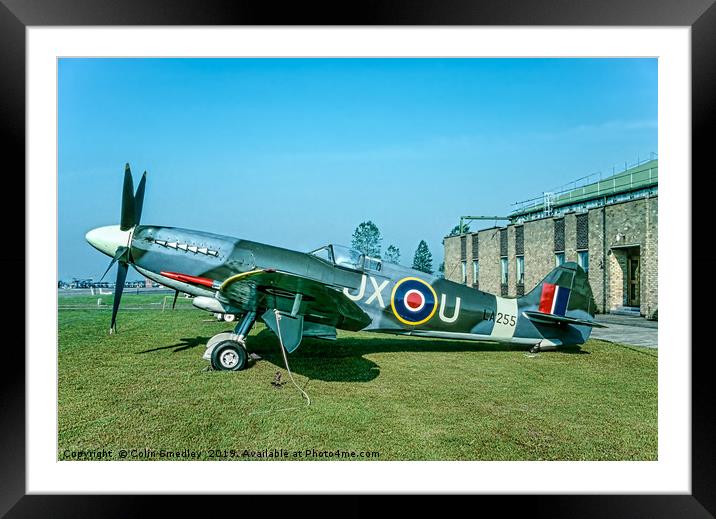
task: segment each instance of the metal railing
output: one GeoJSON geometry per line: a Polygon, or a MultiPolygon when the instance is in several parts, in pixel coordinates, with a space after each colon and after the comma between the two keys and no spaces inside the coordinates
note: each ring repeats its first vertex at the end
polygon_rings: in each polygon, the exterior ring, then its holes
{"type": "Polygon", "coordinates": [[[649,167],[647,175],[635,181],[635,176],[646,171],[636,169],[641,165],[657,159],[657,154],[652,152],[649,159],[639,160],[632,165],[625,162],[624,169],[621,173],[614,173],[606,179],[602,179],[602,172],[592,173],[552,190],[543,192],[542,196],[536,197],[512,204],[512,215],[542,208],[548,208],[553,209],[555,205],[566,205],[580,201],[586,198],[596,198],[615,193],[619,190],[630,190],[653,183],[657,177],[658,167],[649,167]],[[599,175],[599,180],[585,183],[580,186],[576,186],[579,182],[592,179],[599,175]],[[621,181],[628,178],[628,182],[621,181]]]}

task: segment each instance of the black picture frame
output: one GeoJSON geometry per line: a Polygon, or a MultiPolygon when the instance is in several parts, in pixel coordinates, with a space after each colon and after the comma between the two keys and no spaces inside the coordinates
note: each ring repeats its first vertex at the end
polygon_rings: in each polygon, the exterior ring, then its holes
{"type": "MultiPolygon", "coordinates": [[[[716,107],[716,7],[713,0],[604,0],[600,2],[585,0],[557,0],[494,2],[419,0],[316,3],[287,3],[279,8],[269,2],[138,0],[0,0],[0,143],[3,153],[5,191],[16,193],[15,200],[22,201],[24,192],[25,146],[25,30],[29,26],[96,25],[420,25],[690,26],[692,38],[692,170],[709,172],[716,107]]],[[[691,495],[531,496],[484,497],[496,501],[503,512],[526,506],[532,516],[567,517],[713,517],[716,512],[716,486],[714,465],[716,461],[716,425],[711,397],[714,393],[709,340],[698,344],[685,329],[684,339],[699,347],[692,348],[692,491],[691,495]]],[[[45,515],[60,517],[94,516],[121,517],[145,513],[146,498],[121,496],[25,496],[25,369],[33,369],[25,361],[25,350],[16,346],[24,341],[24,328],[5,326],[4,370],[0,395],[0,511],[10,517],[45,515]],[[22,336],[14,340],[12,328],[22,336]]],[[[28,275],[23,248],[14,236],[13,253],[1,256],[2,272],[28,275]]],[[[185,498],[162,496],[158,500],[166,513],[186,508],[185,498]]],[[[690,250],[683,253],[695,271],[711,267],[712,258],[697,259],[690,250]]],[[[693,217],[693,237],[705,236],[709,219],[693,217]]],[[[351,514],[362,500],[355,496],[340,500],[341,509],[351,514]]],[[[693,207],[709,207],[704,199],[697,205],[697,196],[707,196],[706,190],[696,190],[693,207]]],[[[25,212],[5,206],[5,218],[25,212]]],[[[692,295],[692,309],[703,308],[692,295]]],[[[19,304],[16,295],[12,302],[15,313],[19,304]]]]}

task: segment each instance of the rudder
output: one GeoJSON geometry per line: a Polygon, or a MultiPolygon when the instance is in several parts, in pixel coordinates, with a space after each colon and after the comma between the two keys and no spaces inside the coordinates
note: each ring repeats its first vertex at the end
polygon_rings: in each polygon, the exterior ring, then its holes
{"type": "Polygon", "coordinates": [[[596,310],[596,306],[586,272],[574,262],[567,262],[555,268],[531,291],[526,295],[519,299],[520,307],[533,307],[529,309],[543,313],[564,316],[577,312],[593,317],[596,310]]]}

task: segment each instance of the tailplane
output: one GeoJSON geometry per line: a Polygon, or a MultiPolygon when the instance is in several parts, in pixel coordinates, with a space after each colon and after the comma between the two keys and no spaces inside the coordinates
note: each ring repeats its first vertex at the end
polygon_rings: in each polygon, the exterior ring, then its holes
{"type": "Polygon", "coordinates": [[[529,293],[518,300],[521,314],[528,319],[547,340],[555,344],[582,344],[587,340],[593,327],[605,327],[594,321],[596,306],[586,272],[574,262],[567,262],[555,268],[529,293]]]}

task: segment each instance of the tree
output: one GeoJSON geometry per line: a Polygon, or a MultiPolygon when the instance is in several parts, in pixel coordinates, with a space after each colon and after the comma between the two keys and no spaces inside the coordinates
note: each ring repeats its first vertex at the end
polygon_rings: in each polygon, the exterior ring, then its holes
{"type": "Polygon", "coordinates": [[[460,228],[460,224],[458,224],[453,227],[448,236],[456,236],[470,232],[469,224],[463,224],[462,229],[460,228]]]}
{"type": "Polygon", "coordinates": [[[400,259],[400,252],[399,248],[391,244],[386,250],[385,259],[386,261],[398,264],[400,259]]]}
{"type": "Polygon", "coordinates": [[[427,244],[424,240],[421,240],[416,250],[413,262],[412,268],[430,274],[433,272],[432,267],[432,255],[429,250],[427,244]]]}
{"type": "Polygon", "coordinates": [[[380,258],[381,244],[382,239],[381,234],[377,226],[371,221],[366,221],[358,225],[352,236],[352,248],[372,257],[380,258]]]}

